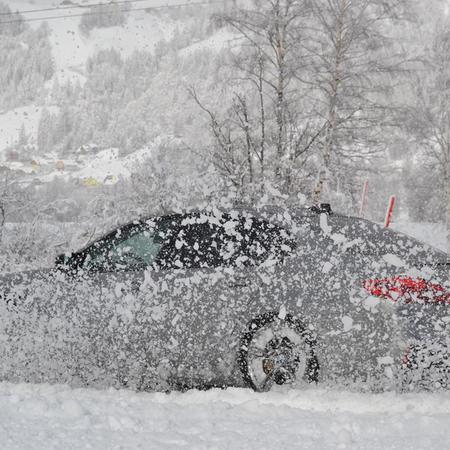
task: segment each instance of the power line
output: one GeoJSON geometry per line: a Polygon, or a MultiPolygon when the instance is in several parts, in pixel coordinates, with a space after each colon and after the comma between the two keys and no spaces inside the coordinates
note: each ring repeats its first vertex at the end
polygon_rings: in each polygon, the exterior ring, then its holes
{"type": "Polygon", "coordinates": [[[148,0],[120,0],[116,1],[112,1],[107,3],[105,2],[82,5],[78,4],[69,5],[65,5],[57,7],[45,8],[38,9],[24,10],[20,11],[20,10],[8,12],[4,12],[0,13],[0,16],[8,16],[19,14],[28,14],[40,12],[59,11],[69,9],[74,9],[81,8],[88,9],[92,7],[103,6],[103,5],[108,6],[116,4],[120,4],[135,3],[145,1],[150,1],[148,0]]]}
{"type": "Polygon", "coordinates": [[[111,15],[115,14],[119,12],[128,12],[148,10],[154,10],[168,8],[168,9],[177,7],[199,5],[207,5],[220,3],[224,3],[224,0],[212,0],[208,1],[194,2],[189,2],[170,5],[151,6],[138,8],[118,9],[114,11],[108,11],[86,12],[78,14],[71,14],[63,15],[51,16],[36,18],[19,19],[4,21],[0,21],[0,25],[16,23],[51,20],[68,18],[79,17],[87,15],[111,15]]]}

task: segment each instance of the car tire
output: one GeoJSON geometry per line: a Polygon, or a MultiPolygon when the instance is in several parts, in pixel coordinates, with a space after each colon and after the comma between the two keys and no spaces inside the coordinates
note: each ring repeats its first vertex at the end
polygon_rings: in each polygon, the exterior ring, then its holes
{"type": "Polygon", "coordinates": [[[303,321],[289,314],[281,314],[277,312],[268,312],[252,319],[248,325],[248,329],[241,337],[238,356],[238,362],[245,384],[256,391],[262,392],[270,390],[274,385],[291,384],[300,381],[309,383],[318,381],[320,368],[315,351],[316,345],[316,339],[314,333],[307,327],[303,321]]]}

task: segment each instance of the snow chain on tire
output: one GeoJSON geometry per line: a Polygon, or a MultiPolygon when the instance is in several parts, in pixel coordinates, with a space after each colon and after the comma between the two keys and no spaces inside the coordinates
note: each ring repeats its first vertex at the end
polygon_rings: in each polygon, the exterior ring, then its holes
{"type": "Polygon", "coordinates": [[[241,337],[238,355],[238,363],[245,383],[254,390],[258,390],[251,376],[249,368],[248,353],[250,345],[257,332],[269,324],[271,324],[277,320],[283,321],[302,338],[307,346],[309,355],[306,364],[305,372],[302,377],[307,382],[318,382],[320,366],[315,352],[316,340],[314,333],[306,327],[304,323],[290,314],[286,314],[285,318],[279,319],[279,312],[267,312],[252,319],[248,325],[248,329],[241,337]]]}

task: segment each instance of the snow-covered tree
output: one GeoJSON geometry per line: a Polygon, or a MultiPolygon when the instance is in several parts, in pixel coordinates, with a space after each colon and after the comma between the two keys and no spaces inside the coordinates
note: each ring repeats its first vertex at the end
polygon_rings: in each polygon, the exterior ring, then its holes
{"type": "Polygon", "coordinates": [[[52,148],[54,140],[54,135],[53,135],[55,124],[54,117],[46,107],[42,111],[40,119],[38,124],[37,139],[37,145],[40,152],[43,153],[50,151],[52,148]]]}
{"type": "Polygon", "coordinates": [[[450,244],[450,34],[448,24],[437,27],[433,44],[428,53],[425,69],[419,72],[415,84],[415,102],[410,109],[409,131],[415,136],[418,143],[422,148],[427,162],[432,164],[432,169],[439,174],[437,185],[430,191],[430,195],[436,195],[436,191],[442,193],[447,216],[448,240],[450,244]]]}
{"type": "Polygon", "coordinates": [[[350,159],[356,167],[361,158],[368,159],[375,151],[384,150],[386,142],[383,136],[395,123],[393,113],[395,108],[392,100],[396,79],[406,58],[400,45],[395,45],[394,34],[395,27],[406,18],[405,12],[408,2],[401,0],[378,1],[374,0],[320,0],[312,3],[312,21],[314,30],[307,44],[311,58],[309,67],[310,75],[308,79],[313,89],[317,89],[320,117],[324,122],[325,132],[321,147],[318,175],[313,197],[316,203],[323,198],[325,189],[331,189],[333,181],[350,159]]]}
{"type": "Polygon", "coordinates": [[[117,4],[113,1],[105,4],[97,4],[91,7],[82,15],[79,26],[80,29],[83,34],[87,35],[95,28],[104,28],[125,25],[127,18],[127,8],[122,4],[117,4]]]}
{"type": "Polygon", "coordinates": [[[323,130],[311,113],[310,103],[306,100],[308,95],[304,85],[298,76],[304,64],[302,46],[306,38],[305,25],[309,10],[307,1],[278,0],[274,1],[255,2],[251,9],[240,9],[218,15],[219,22],[227,24],[236,32],[241,48],[238,54],[232,53],[232,65],[234,72],[230,76],[228,112],[222,114],[208,105],[197,93],[195,89],[191,91],[194,99],[207,115],[215,145],[212,160],[223,174],[232,182],[239,191],[255,191],[264,196],[264,186],[268,183],[280,192],[294,196],[303,188],[300,173],[305,163],[306,158],[323,130]]]}

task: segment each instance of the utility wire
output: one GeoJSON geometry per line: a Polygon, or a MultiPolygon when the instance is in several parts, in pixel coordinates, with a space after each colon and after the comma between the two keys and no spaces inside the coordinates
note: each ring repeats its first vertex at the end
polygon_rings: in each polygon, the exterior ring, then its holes
{"type": "Polygon", "coordinates": [[[114,11],[101,11],[88,12],[73,14],[62,15],[42,17],[38,18],[33,18],[19,19],[4,21],[0,21],[0,25],[7,24],[28,22],[37,21],[42,21],[68,18],[79,17],[87,15],[111,15],[115,14],[119,12],[129,12],[147,10],[154,10],[167,8],[168,9],[178,7],[186,6],[203,5],[207,5],[220,3],[224,4],[224,0],[209,0],[211,1],[189,2],[170,5],[151,6],[138,8],[118,9],[114,11]]]}
{"type": "Polygon", "coordinates": [[[88,9],[92,7],[103,6],[103,5],[108,6],[118,4],[136,3],[150,0],[118,0],[116,1],[106,2],[87,4],[83,5],[79,4],[68,5],[64,5],[57,7],[53,7],[37,9],[24,10],[20,10],[8,12],[1,12],[0,16],[8,16],[19,14],[28,14],[40,12],[59,11],[69,9],[75,9],[79,8],[88,9]]]}

